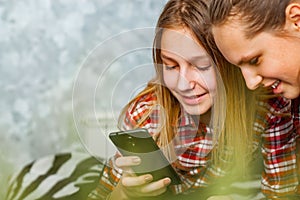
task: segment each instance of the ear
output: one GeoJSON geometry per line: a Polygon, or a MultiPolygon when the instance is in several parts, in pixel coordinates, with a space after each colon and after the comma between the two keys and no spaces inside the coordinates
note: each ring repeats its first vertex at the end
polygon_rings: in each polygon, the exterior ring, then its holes
{"type": "Polygon", "coordinates": [[[300,31],[300,3],[290,3],[286,8],[285,12],[286,16],[286,28],[290,29],[291,30],[296,30],[300,31]]]}

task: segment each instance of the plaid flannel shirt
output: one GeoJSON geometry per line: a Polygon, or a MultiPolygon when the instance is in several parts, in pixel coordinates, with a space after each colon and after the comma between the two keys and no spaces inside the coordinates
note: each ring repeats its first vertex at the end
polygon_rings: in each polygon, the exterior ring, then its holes
{"type": "Polygon", "coordinates": [[[270,99],[267,103],[263,104],[271,111],[264,116],[259,116],[255,124],[255,129],[257,132],[257,137],[261,143],[261,151],[263,156],[264,168],[262,175],[261,188],[266,197],[273,199],[279,198],[280,200],[286,196],[297,194],[297,187],[299,187],[299,172],[297,172],[297,164],[299,165],[299,159],[296,155],[296,149],[297,139],[300,135],[299,122],[300,122],[299,115],[300,97],[293,100],[288,100],[282,97],[270,99]]]}
{"type": "MultiPolygon", "coordinates": [[[[298,182],[296,170],[295,143],[297,137],[294,127],[299,121],[299,100],[295,109],[298,113],[293,116],[294,120],[294,125],[291,116],[279,116],[275,113],[288,113],[291,108],[290,101],[283,98],[274,98],[264,105],[275,115],[269,113],[265,116],[260,116],[255,124],[256,136],[261,143],[262,151],[265,167],[262,177],[262,192],[267,196],[280,196],[294,192],[298,182]]],[[[210,165],[210,153],[213,147],[212,143],[211,130],[203,124],[199,124],[202,126],[202,132],[197,132],[198,128],[190,115],[183,111],[178,123],[177,142],[175,142],[175,150],[182,152],[180,149],[185,149],[184,153],[178,155],[178,162],[174,162],[173,165],[182,180],[182,184],[173,186],[172,187],[173,192],[178,194],[193,190],[193,189],[207,186],[212,182],[214,178],[224,176],[225,172],[210,165]]],[[[159,133],[160,125],[158,120],[159,114],[162,110],[158,107],[154,106],[156,103],[156,98],[154,94],[148,94],[141,98],[130,106],[126,114],[124,122],[124,129],[132,129],[146,113],[152,110],[151,114],[140,127],[146,128],[155,139],[159,133]]],[[[114,167],[114,160],[120,155],[118,154],[109,160],[103,170],[98,186],[89,196],[92,199],[105,199],[111,192],[118,183],[122,175],[122,170],[114,167]]]]}

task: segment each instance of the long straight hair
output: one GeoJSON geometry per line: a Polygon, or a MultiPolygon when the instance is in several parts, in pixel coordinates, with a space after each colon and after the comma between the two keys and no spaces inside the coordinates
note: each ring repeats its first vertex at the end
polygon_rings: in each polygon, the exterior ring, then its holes
{"type": "MultiPolygon", "coordinates": [[[[160,120],[162,120],[164,125],[161,129],[158,142],[161,147],[167,147],[176,134],[177,129],[173,125],[178,123],[181,109],[178,101],[164,85],[163,77],[161,53],[161,40],[164,29],[168,29],[177,30],[183,28],[190,30],[198,41],[197,42],[205,49],[215,65],[217,89],[216,90],[216,95],[213,100],[211,120],[210,125],[213,131],[213,141],[216,146],[212,152],[212,162],[217,166],[221,168],[229,167],[227,162],[234,160],[240,162],[241,168],[244,168],[249,152],[249,148],[252,144],[253,124],[255,109],[255,105],[250,105],[255,101],[254,94],[247,89],[241,73],[239,69],[230,65],[220,54],[215,54],[215,49],[211,47],[212,42],[210,40],[207,21],[208,21],[207,0],[170,0],[165,6],[157,22],[155,36],[153,44],[153,59],[156,72],[156,77],[148,83],[147,87],[133,99],[128,104],[123,110],[121,116],[123,116],[131,104],[144,95],[152,92],[156,94],[157,98],[157,104],[163,108],[165,112],[161,112],[160,120]]],[[[174,155],[173,148],[168,148],[167,156],[174,155]]],[[[122,125],[122,117],[119,117],[119,124],[122,125]]],[[[137,127],[144,123],[141,119],[137,127]]],[[[147,115],[143,118],[146,119],[147,115]]]]}

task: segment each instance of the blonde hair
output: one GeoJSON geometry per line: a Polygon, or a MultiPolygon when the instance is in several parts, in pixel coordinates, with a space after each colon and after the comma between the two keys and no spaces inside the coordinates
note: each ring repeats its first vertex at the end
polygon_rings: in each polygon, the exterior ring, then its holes
{"type": "MultiPolygon", "coordinates": [[[[176,130],[173,125],[178,123],[181,109],[178,101],[163,84],[162,69],[162,61],[160,53],[160,45],[163,29],[171,29],[186,28],[190,30],[198,41],[211,57],[216,66],[216,71],[217,91],[212,108],[211,126],[213,130],[213,140],[217,143],[217,147],[212,152],[212,162],[217,166],[224,169],[228,166],[228,161],[239,161],[242,169],[245,166],[249,152],[249,148],[252,144],[253,125],[255,110],[255,105],[251,105],[255,100],[255,95],[246,86],[242,75],[239,69],[232,66],[219,54],[217,54],[216,49],[212,48],[212,43],[210,35],[208,31],[207,1],[203,0],[170,0],[165,6],[158,20],[156,32],[153,44],[153,59],[155,66],[156,76],[153,80],[149,82],[146,88],[132,100],[128,104],[123,110],[120,116],[124,115],[130,105],[145,94],[151,93],[155,93],[157,97],[157,103],[163,107],[165,111],[163,116],[159,118],[165,122],[160,133],[159,145],[162,147],[167,146],[176,134],[176,130]]],[[[119,119],[119,125],[123,123],[122,116],[119,119]]],[[[142,119],[137,126],[137,127],[144,123],[142,119]]]]}

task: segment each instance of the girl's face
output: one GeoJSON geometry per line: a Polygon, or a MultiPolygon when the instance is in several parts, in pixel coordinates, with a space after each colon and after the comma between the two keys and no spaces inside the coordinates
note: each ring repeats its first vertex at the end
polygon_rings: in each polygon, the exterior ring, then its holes
{"type": "Polygon", "coordinates": [[[265,32],[260,33],[250,39],[246,38],[244,27],[238,18],[233,17],[230,21],[220,26],[213,27],[212,31],[213,31],[214,38],[219,49],[227,60],[240,68],[247,84],[248,88],[253,90],[262,85],[266,87],[272,87],[273,93],[282,95],[290,99],[297,98],[300,94],[300,47],[299,30],[291,33],[287,27],[288,32],[291,36],[278,36],[273,33],[265,32]],[[292,37],[295,32],[299,35],[296,37],[292,37]]]}
{"type": "Polygon", "coordinates": [[[165,85],[177,99],[186,111],[187,112],[192,115],[202,115],[208,112],[212,106],[216,88],[216,79],[214,67],[211,62],[211,60],[202,46],[197,41],[190,31],[185,29],[174,30],[166,29],[163,32],[161,42],[161,57],[163,64],[163,78],[165,85]]]}

